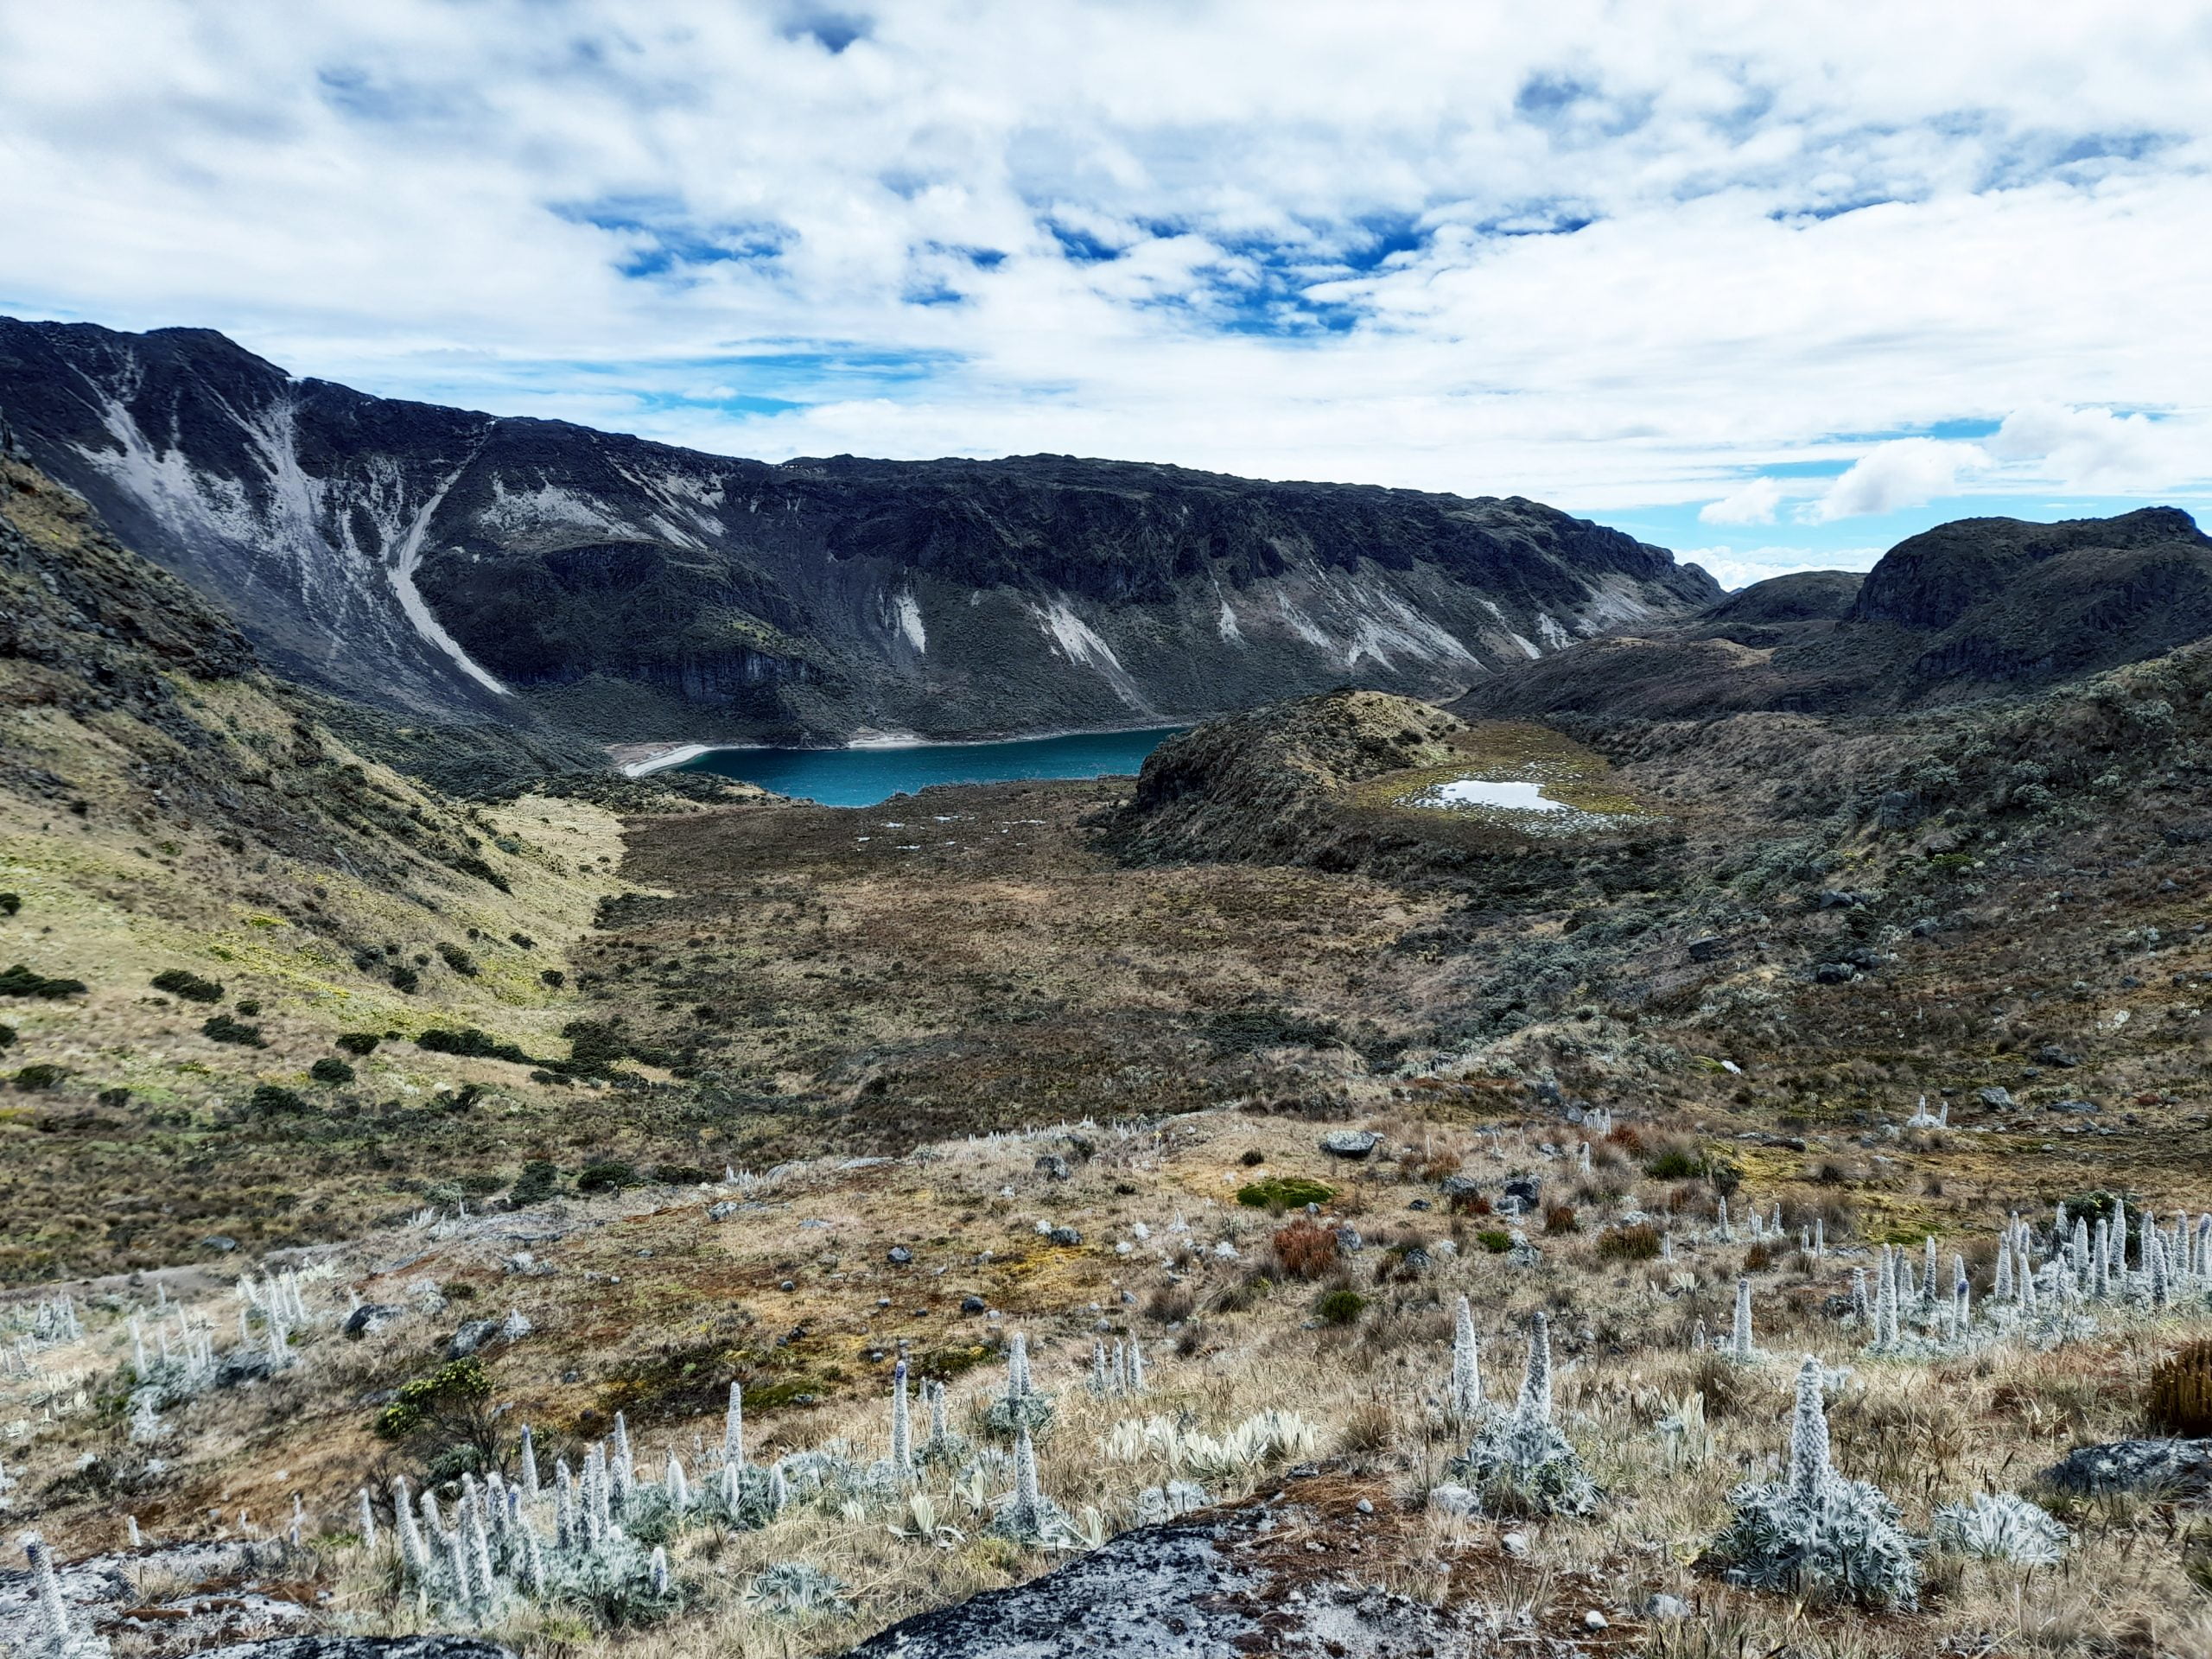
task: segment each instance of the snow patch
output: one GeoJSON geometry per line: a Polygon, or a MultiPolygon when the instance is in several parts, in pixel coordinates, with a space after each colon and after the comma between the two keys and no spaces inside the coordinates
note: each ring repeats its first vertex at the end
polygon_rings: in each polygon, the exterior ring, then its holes
{"type": "MultiPolygon", "coordinates": [[[[1538,633],[1546,645],[1555,650],[1563,648],[1571,643],[1571,637],[1557,620],[1545,612],[1539,610],[1535,616],[1535,625],[1538,633]]],[[[1541,655],[1539,652],[1531,655],[1541,655]]]]}
{"type": "Polygon", "coordinates": [[[1530,659],[1540,659],[1543,654],[1541,648],[1534,642],[1517,632],[1510,632],[1509,636],[1514,644],[1530,659]]]}
{"type": "Polygon", "coordinates": [[[1220,639],[1227,642],[1243,643],[1243,637],[1235,612],[1225,597],[1222,601],[1217,621],[1217,629],[1220,639]]]}
{"type": "Polygon", "coordinates": [[[926,635],[918,599],[909,589],[898,594],[893,602],[896,626],[917,652],[926,651],[926,635]]]}

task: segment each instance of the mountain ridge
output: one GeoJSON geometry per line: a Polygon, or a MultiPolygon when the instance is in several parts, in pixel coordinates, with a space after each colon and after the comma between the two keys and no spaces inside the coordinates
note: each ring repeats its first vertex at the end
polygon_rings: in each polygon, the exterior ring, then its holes
{"type": "Polygon", "coordinates": [[[1404,694],[1448,695],[1498,666],[1626,623],[1687,613],[1719,595],[1709,575],[1628,536],[1518,497],[1465,498],[1370,486],[1247,480],[1176,467],[1048,455],[904,462],[839,456],[771,462],[709,454],[576,425],[376,397],[325,380],[296,378],[213,331],[176,328],[128,336],[93,326],[0,321],[0,408],[40,466],[86,496],[130,543],[224,603],[280,671],[355,699],[406,712],[587,732],[601,741],[670,738],[838,741],[863,727],[948,737],[1193,717],[1355,680],[1404,694]]]}

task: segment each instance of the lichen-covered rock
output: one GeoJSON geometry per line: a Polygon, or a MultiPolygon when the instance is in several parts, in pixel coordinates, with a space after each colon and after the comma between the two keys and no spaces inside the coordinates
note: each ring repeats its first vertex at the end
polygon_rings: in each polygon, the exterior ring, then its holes
{"type": "MultiPolygon", "coordinates": [[[[851,1650],[850,1659],[1046,1659],[1047,1655],[1110,1654],[1116,1659],[1236,1659],[1264,1652],[1291,1659],[1383,1659],[1465,1651],[1467,1637],[1458,1615],[1306,1565],[1316,1558],[1288,1539],[1306,1536],[1317,1520],[1294,1492],[1286,1500],[1255,1503],[1230,1512],[1209,1511],[1126,1532],[1042,1578],[903,1621],[851,1650]]],[[[1540,1642],[1524,1650],[1543,1656],[1559,1650],[1540,1642]]]]}
{"type": "Polygon", "coordinates": [[[2061,1492],[2087,1496],[2123,1492],[2169,1492],[2192,1496],[2212,1489],[2212,1440],[2145,1439],[2081,1446],[2041,1474],[2040,1484],[2061,1492]]]}

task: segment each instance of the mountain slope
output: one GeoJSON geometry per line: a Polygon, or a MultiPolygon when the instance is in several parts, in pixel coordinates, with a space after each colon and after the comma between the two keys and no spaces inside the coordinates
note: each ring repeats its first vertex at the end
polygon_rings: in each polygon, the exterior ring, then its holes
{"type": "Polygon", "coordinates": [[[1760,709],[1878,715],[2073,682],[2212,635],[2212,543],[2179,509],[2157,507],[2107,518],[2036,524],[1997,517],[1950,522],[1897,544],[1863,579],[1843,572],[1804,573],[1753,585],[1685,621],[1585,643],[1478,683],[1454,710],[1466,716],[1588,714],[1668,719],[1760,709]]]}
{"type": "Polygon", "coordinates": [[[604,738],[844,736],[866,727],[940,735],[1125,723],[1215,711],[1353,681],[1397,692],[1447,696],[1493,670],[1623,623],[1682,614],[1718,595],[1706,574],[1625,536],[1529,501],[1306,483],[1263,483],[1157,466],[1039,456],[991,461],[737,461],[569,426],[381,399],[283,372],[210,331],[173,329],[132,336],[86,326],[0,321],[0,406],[39,465],[85,494],[128,542],[223,602],[279,671],[386,708],[522,722],[542,717],[604,738]]]}

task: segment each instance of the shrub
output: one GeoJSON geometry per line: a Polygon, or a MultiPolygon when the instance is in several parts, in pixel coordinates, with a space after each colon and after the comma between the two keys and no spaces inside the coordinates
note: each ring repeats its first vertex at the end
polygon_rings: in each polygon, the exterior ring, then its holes
{"type": "Polygon", "coordinates": [[[535,949],[536,941],[531,937],[518,931],[510,933],[510,941],[519,948],[526,950],[535,949]]]}
{"type": "Polygon", "coordinates": [[[42,976],[22,963],[18,963],[0,973],[0,995],[15,995],[54,999],[86,993],[89,987],[80,980],[42,976]]]}
{"type": "Polygon", "coordinates": [[[1564,1205],[1555,1205],[1547,1208],[1545,1214],[1545,1231],[1548,1235],[1559,1236],[1573,1234],[1580,1230],[1579,1221],[1573,1208],[1564,1205]]]}
{"type": "Polygon", "coordinates": [[[419,988],[420,977],[416,969],[404,964],[398,964],[391,969],[388,976],[389,982],[395,988],[404,994],[411,995],[419,988]]]}
{"type": "Polygon", "coordinates": [[[1745,1254],[1744,1266],[1746,1272],[1764,1271],[1773,1267],[1783,1253],[1768,1242],[1762,1240],[1751,1245],[1745,1254]]]}
{"type": "Polygon", "coordinates": [[[436,947],[437,952],[453,971],[464,976],[476,977],[480,971],[478,964],[471,954],[461,946],[448,943],[441,943],[436,947]]]}
{"type": "Polygon", "coordinates": [[[526,1162],[509,1193],[509,1203],[519,1208],[544,1201],[555,1195],[558,1176],[558,1169],[550,1160],[533,1160],[526,1162]]]}
{"type": "Polygon", "coordinates": [[[540,971],[539,978],[542,983],[550,988],[559,989],[565,985],[565,976],[561,970],[550,969],[540,971]]]}
{"type": "Polygon", "coordinates": [[[1276,1265],[1286,1276],[1308,1280],[1319,1278],[1332,1268],[1338,1256],[1338,1240],[1333,1230],[1302,1217],[1273,1234],[1272,1245],[1276,1265]]]}
{"type": "Polygon", "coordinates": [[[67,1075],[64,1068],[47,1063],[35,1063],[23,1067],[15,1074],[14,1081],[16,1088],[23,1092],[42,1091],[58,1087],[67,1075]]]}
{"type": "Polygon", "coordinates": [[[1492,1254],[1504,1254],[1511,1249],[1513,1242],[1510,1232],[1501,1229],[1492,1229],[1481,1231],[1475,1236],[1477,1243],[1486,1251],[1492,1254]]]}
{"type": "MultiPolygon", "coordinates": [[[[471,1357],[448,1363],[428,1375],[404,1382],[373,1420],[374,1433],[385,1440],[403,1440],[428,1430],[444,1440],[472,1440],[492,1433],[487,1405],[493,1390],[489,1375],[481,1359],[471,1357]]],[[[488,1453],[497,1448],[489,1441],[482,1448],[488,1453]]]]}
{"type": "Polygon", "coordinates": [[[20,912],[22,906],[21,895],[12,892],[0,893],[0,917],[12,918],[20,912]]]}
{"type": "Polygon", "coordinates": [[[354,1081],[357,1074],[354,1068],[345,1061],[326,1056],[315,1061],[309,1069],[309,1076],[316,1082],[334,1084],[340,1084],[354,1081]]]}
{"type": "Polygon", "coordinates": [[[2159,1362],[2151,1372],[2145,1410],[2152,1426],[2164,1433],[2196,1438],[2212,1433],[2212,1341],[2194,1341],[2159,1362]]]}
{"type": "Polygon", "coordinates": [[[639,1184],[639,1179],[632,1164],[620,1160],[596,1160],[586,1164],[579,1173],[575,1183],[575,1190],[580,1193],[608,1192],[639,1184]]]}
{"type": "Polygon", "coordinates": [[[1336,1197],[1335,1189],[1321,1182],[1303,1177],[1269,1177],[1239,1188],[1236,1198],[1241,1205],[1279,1211],[1301,1208],[1308,1205],[1325,1205],[1336,1197]]]}
{"type": "Polygon", "coordinates": [[[538,1063],[516,1044],[499,1041],[480,1029],[470,1027],[457,1031],[434,1027],[426,1030],[415,1039],[418,1049],[466,1058],[489,1058],[521,1065],[535,1065],[538,1063]]]}
{"type": "Polygon", "coordinates": [[[1661,1230],[1655,1224],[1644,1223],[1611,1230],[1600,1236],[1596,1246],[1596,1254],[1600,1260],[1627,1262],[1656,1259],[1662,1253],[1661,1230]]]}
{"type": "Polygon", "coordinates": [[[1249,1148],[1240,1156],[1239,1163],[1247,1167],[1255,1167],[1264,1164],[1266,1160],[1265,1154],[1258,1148],[1249,1148]]]}
{"type": "Polygon", "coordinates": [[[1346,1325],[1356,1322],[1367,1306],[1366,1299],[1355,1291],[1345,1287],[1324,1294],[1314,1305],[1317,1316],[1330,1325],[1346,1325]]]}
{"type": "Polygon", "coordinates": [[[111,1108],[120,1109],[128,1103],[131,1092],[127,1087],[113,1087],[99,1092],[96,1098],[101,1105],[111,1108]]]}
{"type": "Polygon", "coordinates": [[[219,1002],[226,993],[222,983],[200,977],[183,969],[171,969],[156,975],[150,982],[154,988],[190,1001],[208,1003],[219,1002]]]}
{"type": "Polygon", "coordinates": [[[715,1173],[702,1166],[671,1163],[656,1166],[652,1178],[660,1184],[674,1185],[696,1185],[712,1183],[717,1179],[715,1173]]]}
{"type": "Polygon", "coordinates": [[[1681,1143],[1667,1143],[1655,1151],[1644,1166],[1647,1175],[1656,1179],[1682,1179],[1698,1177],[1707,1173],[1707,1160],[1697,1147],[1681,1143]]]}
{"type": "Polygon", "coordinates": [[[19,1039],[19,1035],[16,1028],[0,1024],[0,1051],[10,1046],[19,1039]]]}
{"type": "Polygon", "coordinates": [[[265,1113],[303,1113],[312,1109],[310,1103],[295,1090],[277,1085],[264,1084],[256,1086],[247,1102],[251,1110],[265,1113]]]}
{"type": "Polygon", "coordinates": [[[250,999],[242,999],[235,1005],[238,1012],[249,1017],[258,1015],[262,1011],[263,1006],[259,1001],[250,999]]]}
{"type": "Polygon", "coordinates": [[[347,1033],[338,1035],[334,1040],[334,1046],[357,1058],[365,1058],[375,1052],[381,1039],[377,1034],[365,1033],[347,1033]]]}
{"type": "Polygon", "coordinates": [[[240,1022],[228,1014],[218,1014],[203,1023],[201,1033],[213,1041],[257,1048],[267,1047],[258,1027],[240,1022]]]}

